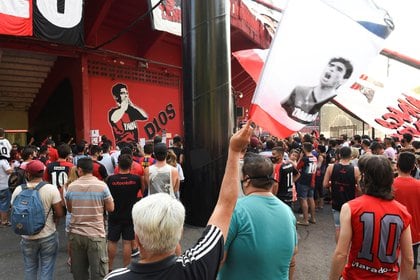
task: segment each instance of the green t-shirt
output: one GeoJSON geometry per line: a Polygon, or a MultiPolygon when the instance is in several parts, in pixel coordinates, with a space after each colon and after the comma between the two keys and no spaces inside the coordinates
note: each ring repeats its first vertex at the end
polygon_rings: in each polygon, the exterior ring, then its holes
{"type": "Polygon", "coordinates": [[[289,207],[274,196],[269,196],[249,195],[238,200],[233,214],[225,247],[225,252],[227,252],[227,259],[219,273],[219,279],[237,280],[252,279],[288,279],[290,261],[293,255],[294,250],[297,245],[296,219],[293,213],[289,207]]]}

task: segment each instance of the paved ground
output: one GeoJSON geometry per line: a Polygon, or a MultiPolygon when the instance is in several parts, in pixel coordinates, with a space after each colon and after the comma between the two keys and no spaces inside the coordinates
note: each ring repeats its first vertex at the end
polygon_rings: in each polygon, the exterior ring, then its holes
{"type": "MultiPolygon", "coordinates": [[[[300,280],[322,280],[327,279],[329,271],[330,263],[332,254],[335,247],[334,236],[334,230],[330,206],[327,205],[323,210],[317,213],[317,224],[306,227],[298,226],[299,242],[299,251],[297,257],[297,262],[295,279],[300,280]]],[[[23,279],[23,272],[22,268],[23,262],[19,247],[19,241],[20,237],[16,235],[8,228],[0,228],[0,280],[23,279]]],[[[59,227],[60,247],[56,267],[55,279],[66,280],[73,279],[66,264],[66,258],[67,258],[65,246],[66,242],[63,226],[61,223],[59,227]]],[[[202,228],[186,225],[182,242],[183,249],[193,245],[202,232],[202,228]]],[[[119,254],[114,266],[122,266],[121,255],[119,254]]]]}

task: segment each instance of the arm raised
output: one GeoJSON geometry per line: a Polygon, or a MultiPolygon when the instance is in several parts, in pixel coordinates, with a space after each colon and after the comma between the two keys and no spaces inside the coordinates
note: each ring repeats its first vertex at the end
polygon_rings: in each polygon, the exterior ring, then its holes
{"type": "Polygon", "coordinates": [[[222,182],[218,200],[214,210],[208,222],[208,225],[214,225],[221,229],[225,240],[226,240],[227,235],[232,214],[237,201],[239,180],[239,162],[241,155],[241,151],[248,145],[253,130],[250,125],[250,121],[248,121],[245,126],[235,133],[230,139],[228,156],[224,176],[222,182]]]}

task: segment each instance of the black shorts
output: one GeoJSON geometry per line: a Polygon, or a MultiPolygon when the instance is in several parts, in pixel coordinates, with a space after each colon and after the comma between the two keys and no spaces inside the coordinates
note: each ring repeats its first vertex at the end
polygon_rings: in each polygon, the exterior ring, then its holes
{"type": "Polygon", "coordinates": [[[130,241],[134,240],[134,227],[132,222],[117,222],[109,220],[108,223],[108,240],[115,242],[119,240],[121,235],[123,240],[130,241]]]}

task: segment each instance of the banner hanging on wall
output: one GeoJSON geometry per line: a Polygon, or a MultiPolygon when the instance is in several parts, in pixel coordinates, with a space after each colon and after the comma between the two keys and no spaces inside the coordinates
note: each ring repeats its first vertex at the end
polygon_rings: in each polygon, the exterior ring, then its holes
{"type": "Polygon", "coordinates": [[[83,25],[83,0],[52,1],[48,0],[0,0],[0,34],[19,36],[34,36],[48,41],[57,42],[65,44],[82,46],[84,44],[83,25]]]}
{"type": "Polygon", "coordinates": [[[64,44],[81,46],[84,44],[83,29],[83,0],[49,1],[51,0],[33,0],[34,2],[33,14],[34,26],[34,35],[39,38],[49,41],[59,42],[64,44]],[[61,6],[57,4],[61,2],[61,6]]]}
{"type": "Polygon", "coordinates": [[[32,17],[32,0],[2,0],[0,3],[0,34],[19,36],[32,36],[33,32],[32,17]]]}
{"type": "Polygon", "coordinates": [[[287,137],[317,119],[321,107],[339,94],[345,94],[338,88],[349,88],[365,70],[370,61],[378,55],[383,46],[384,40],[390,33],[393,27],[392,21],[384,11],[368,5],[372,1],[353,1],[344,7],[340,6],[341,1],[331,1],[325,2],[317,0],[295,0],[289,2],[275,36],[255,92],[250,109],[250,118],[274,135],[281,137],[287,137]],[[357,13],[361,8],[364,13],[357,13]]]}

